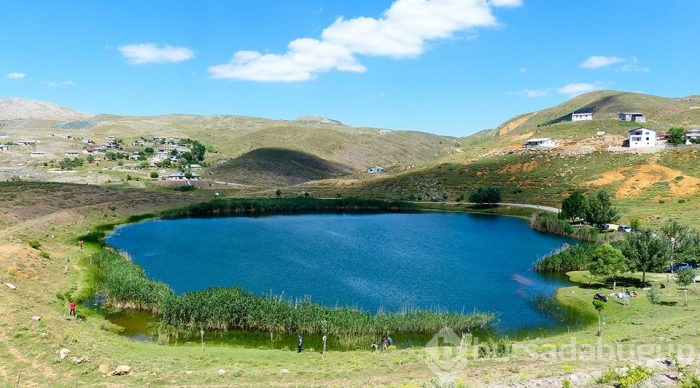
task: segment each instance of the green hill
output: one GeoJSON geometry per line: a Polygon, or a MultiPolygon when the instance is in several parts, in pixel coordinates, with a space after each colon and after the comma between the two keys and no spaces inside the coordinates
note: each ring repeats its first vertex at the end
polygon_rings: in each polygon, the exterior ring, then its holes
{"type": "Polygon", "coordinates": [[[298,151],[280,148],[260,148],[242,155],[227,162],[218,165],[211,170],[212,178],[217,180],[230,181],[251,185],[278,186],[288,186],[302,183],[313,180],[333,178],[347,174],[351,171],[350,167],[329,161],[310,154],[298,151]]]}

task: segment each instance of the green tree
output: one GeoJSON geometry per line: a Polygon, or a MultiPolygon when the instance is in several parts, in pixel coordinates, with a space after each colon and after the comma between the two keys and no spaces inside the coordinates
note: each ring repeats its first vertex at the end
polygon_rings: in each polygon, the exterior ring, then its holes
{"type": "Polygon", "coordinates": [[[641,221],[637,218],[633,218],[630,222],[630,226],[633,231],[637,231],[641,229],[641,221]]]}
{"type": "Polygon", "coordinates": [[[562,209],[560,213],[560,217],[565,219],[569,219],[573,222],[578,218],[585,218],[587,206],[587,201],[585,197],[580,191],[575,191],[562,202],[562,209]]]}
{"type": "Polygon", "coordinates": [[[685,303],[684,304],[687,308],[688,304],[688,285],[693,284],[696,276],[696,271],[689,268],[685,268],[680,270],[676,273],[677,279],[676,277],[676,282],[678,286],[683,288],[684,290],[685,303]]]}
{"type": "Polygon", "coordinates": [[[646,294],[648,300],[652,306],[651,313],[651,319],[653,325],[654,311],[654,306],[661,303],[661,292],[657,286],[653,285],[647,292],[647,296],[646,294]]]}
{"type": "Polygon", "coordinates": [[[145,155],[152,155],[156,152],[155,151],[152,147],[146,147],[143,152],[144,152],[145,155]]]}
{"type": "Polygon", "coordinates": [[[487,205],[493,205],[501,201],[501,192],[499,188],[491,186],[485,187],[480,187],[475,190],[471,193],[469,197],[469,201],[476,204],[480,206],[487,205]]]}
{"type": "Polygon", "coordinates": [[[157,179],[159,176],[160,175],[156,172],[154,171],[150,173],[150,177],[154,179],[157,179]]]}
{"type": "Polygon", "coordinates": [[[617,221],[620,217],[619,213],[613,205],[609,195],[605,190],[600,190],[594,195],[588,198],[585,214],[585,218],[586,222],[596,225],[611,223],[617,221]]]}
{"type": "Polygon", "coordinates": [[[280,197],[282,193],[281,191],[282,190],[278,188],[275,193],[276,196],[279,197],[280,197]]]}
{"type": "Polygon", "coordinates": [[[599,321],[598,320],[599,326],[597,335],[600,336],[602,335],[602,310],[604,310],[606,306],[604,302],[596,299],[592,302],[595,309],[598,313],[599,321]]]}
{"type": "Polygon", "coordinates": [[[631,269],[643,272],[642,282],[645,283],[646,279],[646,272],[659,271],[667,264],[670,250],[668,242],[665,238],[659,237],[650,231],[644,231],[640,233],[632,233],[628,234],[621,247],[622,252],[629,262],[631,269]]]}
{"type": "Polygon", "coordinates": [[[627,270],[627,265],[626,260],[621,251],[608,244],[605,244],[598,247],[593,254],[592,261],[589,268],[590,273],[595,276],[603,276],[613,280],[613,290],[616,290],[616,281],[619,276],[627,270]]]}
{"type": "Polygon", "coordinates": [[[681,128],[673,128],[669,130],[668,138],[667,142],[671,144],[683,144],[685,141],[685,131],[681,128]]]}
{"type": "Polygon", "coordinates": [[[184,172],[186,173],[184,174],[186,179],[192,179],[193,175],[189,170],[188,172],[184,172]]]}
{"type": "Polygon", "coordinates": [[[669,261],[671,266],[676,262],[694,260],[700,255],[700,235],[694,230],[675,221],[668,221],[662,228],[661,232],[664,237],[668,239],[670,247],[669,261]]]}
{"type": "Polygon", "coordinates": [[[87,162],[89,163],[93,163],[95,159],[94,155],[90,154],[88,154],[86,158],[87,162]]]}
{"type": "Polygon", "coordinates": [[[206,147],[201,143],[195,140],[192,143],[191,152],[195,159],[199,161],[202,162],[204,159],[206,151],[206,147]]]}

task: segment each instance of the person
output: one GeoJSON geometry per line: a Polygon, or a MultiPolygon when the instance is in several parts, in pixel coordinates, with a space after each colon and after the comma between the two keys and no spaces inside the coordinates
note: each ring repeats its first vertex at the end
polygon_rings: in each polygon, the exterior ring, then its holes
{"type": "Polygon", "coordinates": [[[326,335],[323,335],[322,339],[323,343],[323,348],[322,352],[324,355],[326,351],[327,337],[326,335]]]}
{"type": "Polygon", "coordinates": [[[388,344],[389,346],[393,346],[393,340],[389,335],[387,338],[388,344]]]}
{"type": "Polygon", "coordinates": [[[83,248],[83,240],[79,240],[79,246],[82,251],[83,248]]]}
{"type": "Polygon", "coordinates": [[[628,287],[625,291],[626,296],[629,296],[627,297],[631,296],[631,293],[628,287]]]}
{"type": "Polygon", "coordinates": [[[388,342],[387,335],[384,335],[382,338],[381,343],[381,347],[382,351],[385,351],[387,348],[388,342]]]}
{"type": "Polygon", "coordinates": [[[74,301],[70,301],[69,306],[69,315],[75,317],[76,315],[76,304],[74,301]]]}
{"type": "Polygon", "coordinates": [[[303,351],[303,338],[301,334],[302,333],[298,333],[298,353],[304,352],[303,351]]]}
{"type": "Polygon", "coordinates": [[[632,297],[637,297],[637,295],[638,295],[636,290],[632,290],[632,297]]]}

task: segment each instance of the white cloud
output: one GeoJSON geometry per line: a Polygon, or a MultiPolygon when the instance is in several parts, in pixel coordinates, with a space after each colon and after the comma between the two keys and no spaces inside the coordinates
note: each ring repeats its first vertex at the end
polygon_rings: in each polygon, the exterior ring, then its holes
{"type": "Polygon", "coordinates": [[[49,87],[53,88],[60,87],[71,86],[75,84],[73,81],[67,80],[65,81],[58,81],[60,82],[53,81],[49,81],[45,84],[49,87]]]}
{"type": "Polygon", "coordinates": [[[22,79],[26,77],[26,74],[22,72],[11,72],[6,75],[6,78],[11,79],[22,79]]]}
{"type": "Polygon", "coordinates": [[[509,92],[506,94],[510,95],[514,95],[523,96],[530,98],[542,97],[550,95],[553,89],[551,88],[546,88],[542,89],[525,89],[520,91],[514,92],[509,92]]]}
{"type": "Polygon", "coordinates": [[[119,46],[119,50],[122,54],[131,64],[168,63],[173,63],[185,61],[194,58],[194,52],[190,49],[186,47],[178,47],[167,45],[158,45],[151,43],[138,44],[119,46]]]}
{"type": "Polygon", "coordinates": [[[620,63],[625,61],[624,59],[616,56],[591,56],[579,65],[583,68],[592,69],[606,67],[611,65],[620,63]]]}
{"type": "Polygon", "coordinates": [[[565,85],[557,90],[561,94],[567,95],[573,97],[583,94],[598,90],[603,89],[602,85],[598,83],[572,83],[565,85]]]}
{"type": "Polygon", "coordinates": [[[619,69],[622,72],[648,72],[652,70],[648,67],[644,66],[638,64],[638,59],[635,57],[631,57],[629,61],[619,69]]]}
{"type": "Polygon", "coordinates": [[[209,67],[210,77],[259,81],[280,81],[287,82],[312,80],[319,73],[334,71],[365,72],[366,68],[357,60],[356,55],[364,55],[397,58],[415,57],[421,55],[430,41],[451,38],[456,32],[469,31],[478,27],[498,27],[498,22],[492,12],[494,7],[511,7],[521,5],[521,0],[396,0],[383,14],[380,18],[362,17],[351,19],[338,18],[335,22],[323,30],[320,39],[305,38],[295,40],[289,43],[287,52],[283,54],[266,54],[256,51],[237,51],[229,63],[209,67]]]}

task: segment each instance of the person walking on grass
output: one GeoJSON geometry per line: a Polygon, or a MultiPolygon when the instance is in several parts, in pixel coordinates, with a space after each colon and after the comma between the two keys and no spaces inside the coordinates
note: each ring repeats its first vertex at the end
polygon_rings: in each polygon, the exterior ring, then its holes
{"type": "Polygon", "coordinates": [[[76,304],[74,301],[70,301],[69,304],[69,315],[73,317],[77,316],[76,315],[76,304]]]}
{"type": "Polygon", "coordinates": [[[79,240],[79,241],[78,243],[81,250],[83,249],[83,244],[84,244],[83,240],[79,240]]]}
{"type": "Polygon", "coordinates": [[[304,352],[303,351],[303,338],[301,334],[302,333],[298,333],[298,353],[304,352]]]}

